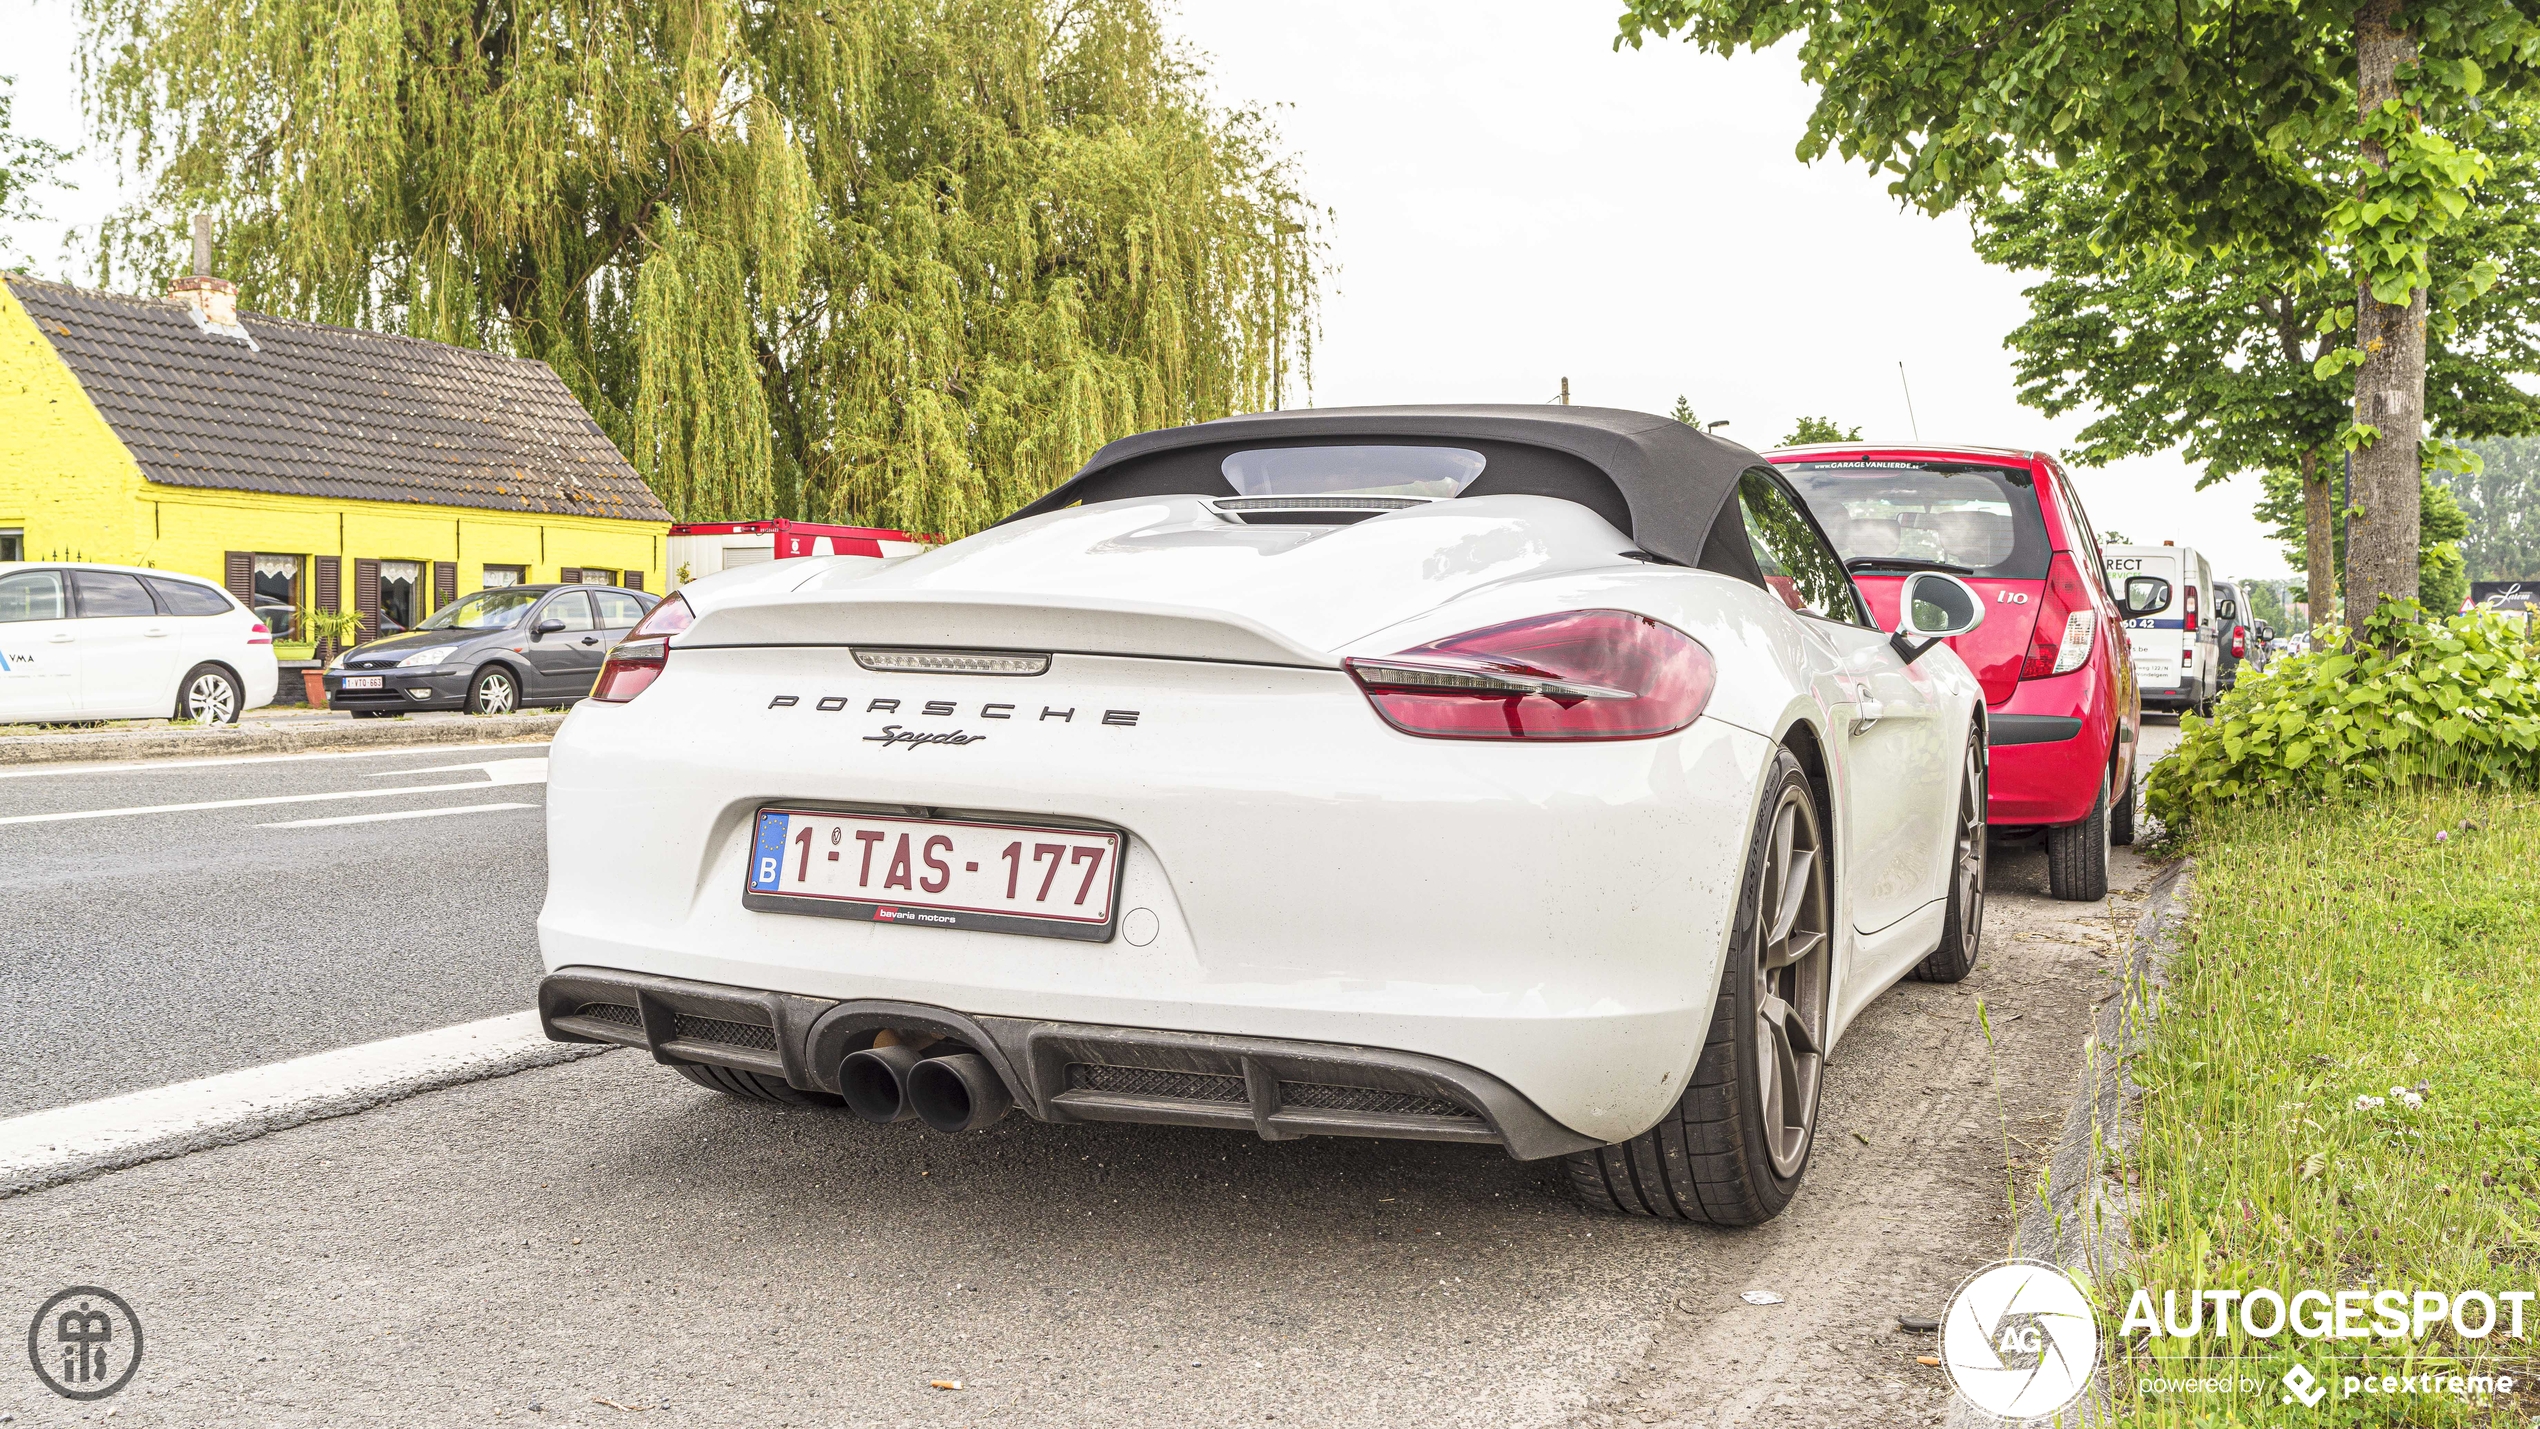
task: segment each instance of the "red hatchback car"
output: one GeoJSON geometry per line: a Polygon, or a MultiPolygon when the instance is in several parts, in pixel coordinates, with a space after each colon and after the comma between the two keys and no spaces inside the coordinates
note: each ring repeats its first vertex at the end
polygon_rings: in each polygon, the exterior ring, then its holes
{"type": "Polygon", "coordinates": [[[2043,828],[2049,856],[2050,890],[2057,899],[2092,901],[2106,894],[2109,845],[2133,842],[2139,699],[2120,598],[2110,588],[2092,525],[2061,466],[2043,453],[1974,447],[1896,447],[1851,443],[1784,448],[1767,456],[1805,498],[1882,625],[1893,629],[1903,579],[1913,571],[1936,570],[1959,576],[1988,601],[1987,618],[1977,629],[1948,642],[1982,683],[1988,707],[1989,821],[1997,832],[2043,828]]]}

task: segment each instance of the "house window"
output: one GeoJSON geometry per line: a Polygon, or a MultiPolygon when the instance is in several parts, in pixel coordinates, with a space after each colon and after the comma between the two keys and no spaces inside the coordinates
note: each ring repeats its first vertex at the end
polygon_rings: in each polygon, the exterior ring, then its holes
{"type": "Polygon", "coordinates": [[[606,568],[582,567],[579,574],[579,582],[586,585],[614,586],[618,584],[619,572],[606,568]]]}
{"type": "Polygon", "coordinates": [[[303,559],[299,556],[258,553],[254,557],[253,589],[256,612],[278,641],[296,638],[296,612],[301,605],[303,559]]]}
{"type": "Polygon", "coordinates": [[[526,584],[527,567],[516,565],[489,565],[483,567],[482,587],[488,589],[511,587],[526,584]]]}
{"type": "Polygon", "coordinates": [[[0,529],[0,562],[16,562],[24,559],[24,534],[22,528],[0,529]]]}
{"type": "Polygon", "coordinates": [[[412,629],[419,618],[424,567],[420,561],[383,560],[379,564],[378,587],[378,618],[381,635],[392,635],[412,629]]]}

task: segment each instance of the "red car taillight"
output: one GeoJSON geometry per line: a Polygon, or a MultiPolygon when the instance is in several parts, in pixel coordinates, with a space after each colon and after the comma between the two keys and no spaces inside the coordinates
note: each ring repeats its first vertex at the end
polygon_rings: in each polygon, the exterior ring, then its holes
{"type": "Polygon", "coordinates": [[[2082,666],[2090,655],[2098,618],[2080,574],[2068,553],[2055,553],[2040,599],[2040,609],[2020,672],[2021,680],[2066,674],[2082,666]]]}
{"type": "Polygon", "coordinates": [[[250,645],[268,645],[272,643],[268,626],[259,620],[251,624],[250,637],[247,642],[250,645]]]}
{"type": "Polygon", "coordinates": [[[1650,617],[1617,610],[1590,610],[1509,622],[1435,641],[1390,656],[1346,659],[1343,663],[1384,720],[1403,733],[1435,738],[1576,740],[1645,738],[1682,730],[1701,714],[1715,686],[1716,666],[1708,651],[1691,637],[1650,617]]]}
{"type": "Polygon", "coordinates": [[[2232,633],[2231,648],[2230,654],[2236,659],[2246,658],[2246,642],[2245,631],[2239,628],[2235,628],[2232,633]]]}
{"type": "Polygon", "coordinates": [[[2183,629],[2191,635],[2199,628],[2198,589],[2191,584],[2185,587],[2183,629]]]}
{"type": "Polygon", "coordinates": [[[693,624],[694,614],[681,595],[673,594],[661,601],[631,630],[625,640],[612,648],[595,684],[591,698],[601,702],[624,702],[632,700],[658,678],[664,669],[671,636],[693,624]]]}

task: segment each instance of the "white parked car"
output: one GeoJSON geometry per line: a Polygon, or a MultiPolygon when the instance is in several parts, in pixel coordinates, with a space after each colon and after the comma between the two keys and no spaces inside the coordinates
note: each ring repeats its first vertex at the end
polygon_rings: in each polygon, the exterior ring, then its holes
{"type": "Polygon", "coordinates": [[[234,723],[243,711],[272,703],[279,672],[268,627],[219,586],[203,579],[152,569],[77,563],[0,563],[0,724],[174,717],[210,723],[234,723]]]}
{"type": "Polygon", "coordinates": [[[1331,409],[1232,419],[1114,442],[1067,484],[996,528],[894,565],[664,603],[624,644],[552,745],[541,1014],[553,1038],[643,1046],[700,1084],[763,1101],[841,1102],[864,1118],[968,1131],[1019,1107],[1035,1118],[1497,1143],[1519,1158],[1563,1157],[1591,1205],[1677,1219],[1748,1225],[1782,1209],[1809,1162],[1824,1064],[1850,1018],[1901,976],[1956,981],[1975,961],[1984,903],[1984,709],[1977,681],[1937,638],[1975,627],[1984,606],[1950,575],[1915,574],[1902,632],[1877,630],[1807,508],[1760,456],[1658,416],[1584,408],[1331,409]]]}

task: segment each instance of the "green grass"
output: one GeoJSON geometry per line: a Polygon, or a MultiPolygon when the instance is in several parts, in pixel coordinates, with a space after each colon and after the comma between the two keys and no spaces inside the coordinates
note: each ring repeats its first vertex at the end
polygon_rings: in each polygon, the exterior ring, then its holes
{"type": "MultiPolygon", "coordinates": [[[[2540,798],[2452,791],[2386,795],[2371,803],[2230,814],[2200,832],[2192,917],[2136,1077],[2144,1084],[2133,1276],[2105,1288],[2119,1315],[2135,1289],[2232,1288],[2483,1291],[2540,1290],[2540,798]],[[2423,1083],[2423,1106],[2410,1108],[2391,1091],[2423,1083]]],[[[2540,1421],[2540,1354],[2540,1303],[2525,1305],[2523,1340],[2466,1338],[2438,1326],[2425,1339],[2157,1338],[2120,1350],[2133,1425],[2530,1425],[2540,1421]],[[2454,1372],[2513,1372],[2515,1392],[2482,1405],[2433,1396],[2348,1398],[2337,1392],[2342,1376],[2454,1372]],[[2255,1391],[2185,1397],[2149,1393],[2151,1378],[2225,1374],[2255,1380],[2255,1391]],[[2315,1409],[2288,1403],[2280,1379],[2298,1360],[2333,1389],[2315,1409]]]]}

